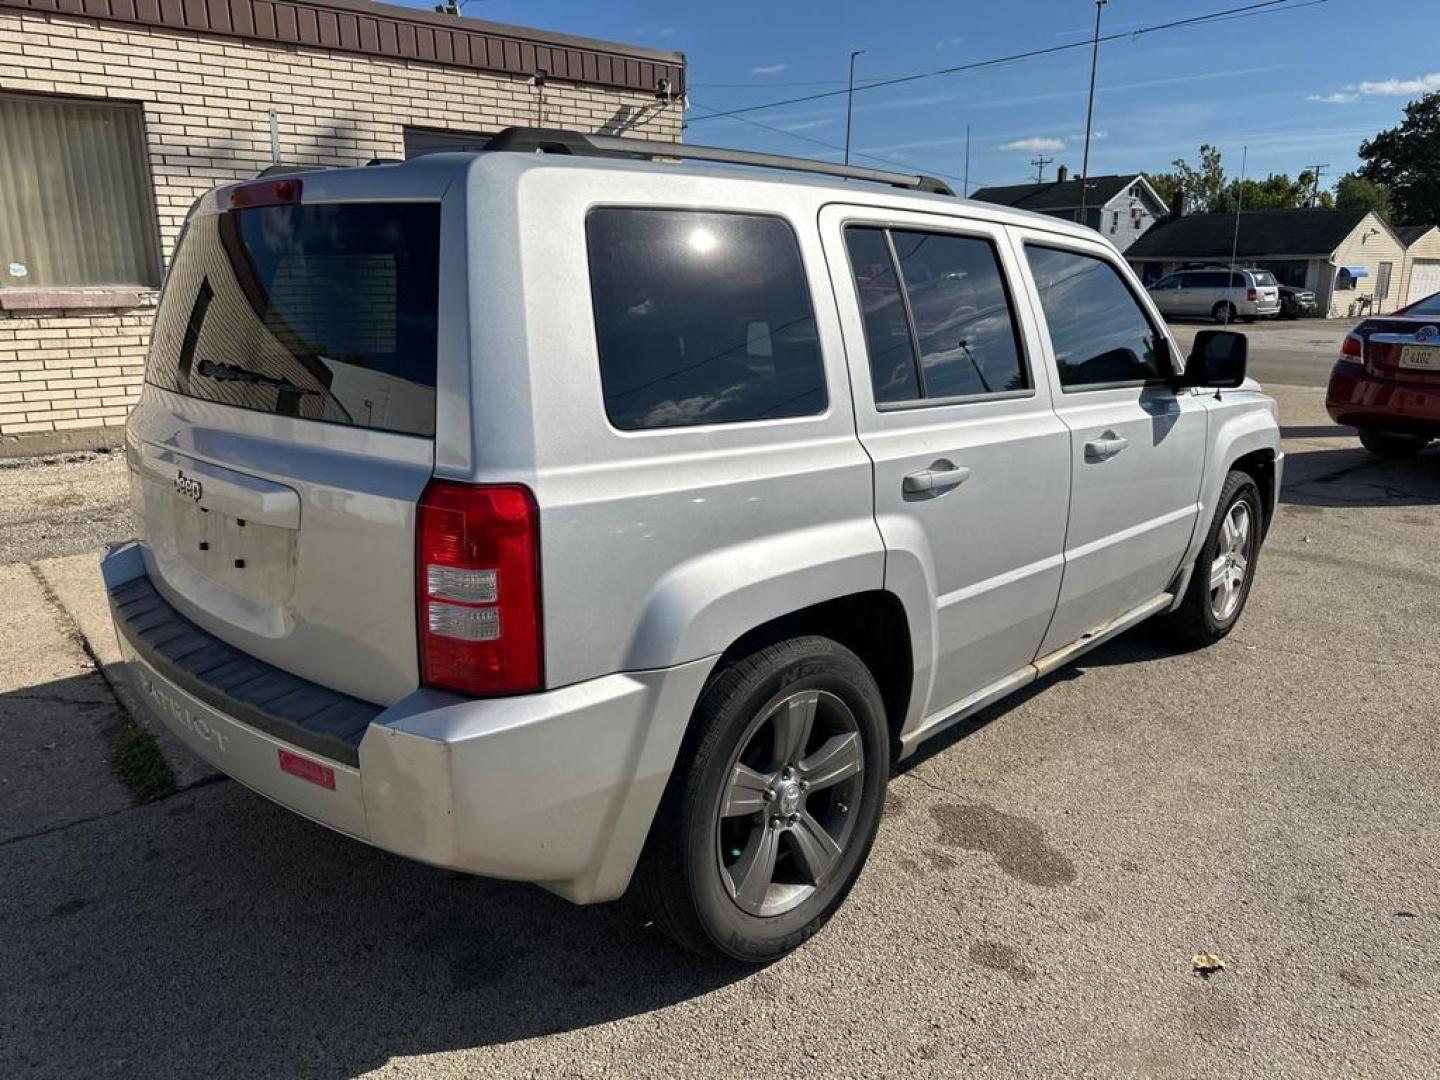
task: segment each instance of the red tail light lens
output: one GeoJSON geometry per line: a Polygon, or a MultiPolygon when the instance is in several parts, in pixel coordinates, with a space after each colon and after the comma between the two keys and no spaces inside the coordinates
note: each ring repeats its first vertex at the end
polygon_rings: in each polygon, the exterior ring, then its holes
{"type": "Polygon", "coordinates": [[[417,602],[422,682],[474,696],[523,692],[538,689],[542,679],[537,506],[528,488],[512,485],[480,486],[432,478],[419,502],[417,528],[417,602]]]}
{"type": "Polygon", "coordinates": [[[294,176],[282,179],[266,180],[243,184],[231,189],[229,197],[229,209],[239,209],[287,204],[300,202],[302,190],[302,181],[294,176]]]}
{"type": "Polygon", "coordinates": [[[1258,296],[1257,290],[1253,288],[1247,289],[1247,300],[1252,302],[1257,300],[1258,296]]]}
{"type": "Polygon", "coordinates": [[[1363,365],[1364,341],[1358,334],[1352,332],[1343,339],[1340,352],[1340,360],[1363,365]]]}

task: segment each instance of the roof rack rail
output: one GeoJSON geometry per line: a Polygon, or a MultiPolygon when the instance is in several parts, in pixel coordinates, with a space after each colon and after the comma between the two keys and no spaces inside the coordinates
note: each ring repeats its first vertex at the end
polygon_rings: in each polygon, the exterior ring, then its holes
{"type": "Polygon", "coordinates": [[[647,159],[683,159],[771,168],[874,182],[896,187],[953,196],[953,190],[940,180],[930,176],[836,164],[809,159],[708,146],[646,140],[568,130],[530,127],[509,127],[492,136],[485,145],[485,151],[534,153],[554,153],[594,157],[623,157],[647,159]]]}

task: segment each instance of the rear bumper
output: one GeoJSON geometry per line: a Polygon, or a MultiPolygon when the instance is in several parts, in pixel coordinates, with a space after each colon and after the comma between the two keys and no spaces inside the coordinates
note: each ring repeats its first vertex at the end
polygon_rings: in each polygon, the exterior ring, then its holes
{"type": "Polygon", "coordinates": [[[1357,365],[1343,362],[1335,365],[1329,381],[1326,402],[1328,413],[1337,423],[1358,428],[1370,428],[1400,434],[1440,436],[1440,385],[1409,383],[1391,378],[1374,377],[1357,365]]]}
{"type": "MultiPolygon", "coordinates": [[[[168,652],[159,652],[142,625],[116,602],[146,574],[139,544],[129,544],[108,555],[102,564],[128,677],[138,694],[181,741],[221,771],[267,797],[330,828],[406,857],[465,872],[534,882],[579,903],[612,899],[623,893],[639,856],[695,701],[715,659],[711,658],[659,671],[614,674],[549,692],[478,701],[422,688],[387,709],[374,708],[350,739],[353,755],[336,743],[316,742],[313,717],[273,719],[272,707],[304,700],[303,691],[274,687],[275,700],[241,702],[244,686],[227,691],[205,666],[170,660],[184,629],[169,629],[168,652]]],[[[344,714],[331,691],[308,685],[324,715],[344,714]]],[[[212,642],[193,641],[186,656],[204,656],[212,642]]],[[[152,604],[148,622],[164,616],[152,604]]]]}

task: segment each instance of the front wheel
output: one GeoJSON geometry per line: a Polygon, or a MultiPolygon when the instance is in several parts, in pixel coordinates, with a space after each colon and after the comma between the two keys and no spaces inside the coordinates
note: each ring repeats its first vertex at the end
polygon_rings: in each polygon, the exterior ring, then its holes
{"type": "Polygon", "coordinates": [[[657,813],[637,877],[641,896],[661,929],[695,952],[756,964],[771,961],[796,948],[824,925],[845,898],[863,866],[878,828],[889,769],[889,743],[883,701],[871,672],[855,654],[829,638],[807,635],[764,648],[723,669],[704,690],[675,772],[657,813]]]}
{"type": "Polygon", "coordinates": [[[1391,458],[1410,458],[1420,453],[1429,442],[1428,437],[1392,434],[1368,429],[1359,429],[1359,437],[1362,444],[1369,451],[1382,457],[1391,458]]]}
{"type": "Polygon", "coordinates": [[[1263,510],[1259,489],[1252,477],[1242,472],[1230,472],[1223,485],[1216,515],[1197,560],[1182,604],[1169,617],[1170,629],[1183,644],[1198,647],[1214,644],[1227,635],[1238,621],[1246,603],[1253,580],[1259,550],[1263,510]]]}

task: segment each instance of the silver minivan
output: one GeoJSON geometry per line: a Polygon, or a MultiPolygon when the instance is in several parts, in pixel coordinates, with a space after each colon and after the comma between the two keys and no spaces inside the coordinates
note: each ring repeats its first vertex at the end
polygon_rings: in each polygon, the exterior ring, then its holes
{"type": "Polygon", "coordinates": [[[1153,615],[1191,645],[1221,639],[1242,614],[1283,469],[1273,402],[1244,377],[1244,336],[1203,331],[1186,359],[1114,246],[1082,226],[955,198],[933,179],[666,144],[512,128],[482,152],[430,155],[407,163],[266,177],[215,189],[193,207],[168,273],[126,445],[141,535],[103,562],[113,616],[137,693],[192,750],[256,791],[342,833],[431,865],[536,883],[580,904],[617,898],[634,883],[661,927],[692,948],[745,961],[773,960],[817,931],[846,897],[876,834],[892,763],[938,732],[1153,615]]]}
{"type": "Polygon", "coordinates": [[[1167,316],[1211,319],[1223,324],[1279,315],[1281,308],[1278,282],[1269,271],[1257,269],[1235,269],[1220,266],[1180,270],[1165,276],[1148,288],[1148,292],[1161,312],[1167,316]]]}

